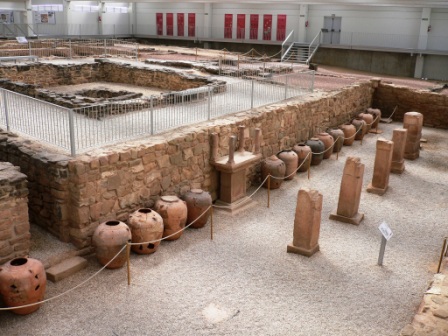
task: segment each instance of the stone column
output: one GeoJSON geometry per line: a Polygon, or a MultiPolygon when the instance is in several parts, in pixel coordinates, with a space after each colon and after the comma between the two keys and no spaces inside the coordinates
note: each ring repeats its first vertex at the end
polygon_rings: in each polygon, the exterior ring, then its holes
{"type": "Polygon", "coordinates": [[[364,164],[362,164],[360,158],[356,157],[348,157],[344,169],[341,184],[338,206],[337,210],[336,210],[331,213],[329,218],[335,220],[356,225],[360,223],[364,217],[364,214],[358,212],[362,187],[364,170],[364,164]]]}
{"type": "Polygon", "coordinates": [[[379,195],[383,195],[387,191],[391,167],[394,144],[393,142],[385,139],[378,139],[376,145],[376,153],[374,165],[374,169],[372,181],[367,188],[367,192],[374,193],[379,195]]]}
{"type": "Polygon", "coordinates": [[[405,170],[404,157],[405,143],[406,145],[407,129],[393,129],[393,135],[392,140],[394,144],[393,149],[391,168],[391,172],[394,173],[401,174],[405,170]]]}
{"type": "Polygon", "coordinates": [[[415,160],[419,157],[420,143],[422,129],[423,123],[423,115],[418,112],[408,112],[404,114],[403,128],[407,129],[408,132],[407,135],[404,156],[405,159],[415,160]]]}
{"type": "Polygon", "coordinates": [[[316,190],[311,190],[307,188],[299,189],[297,201],[294,224],[293,239],[293,243],[287,246],[287,252],[299,254],[309,257],[320,250],[318,242],[320,229],[322,205],[323,196],[316,190]]]}

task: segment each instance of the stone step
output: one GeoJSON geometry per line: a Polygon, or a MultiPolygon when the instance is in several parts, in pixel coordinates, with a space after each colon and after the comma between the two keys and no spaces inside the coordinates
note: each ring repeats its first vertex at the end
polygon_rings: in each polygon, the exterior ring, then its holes
{"type": "Polygon", "coordinates": [[[87,260],[81,257],[77,256],[65,260],[58,264],[46,270],[46,274],[48,279],[53,282],[56,282],[70,276],[83,269],[87,266],[87,260]]]}

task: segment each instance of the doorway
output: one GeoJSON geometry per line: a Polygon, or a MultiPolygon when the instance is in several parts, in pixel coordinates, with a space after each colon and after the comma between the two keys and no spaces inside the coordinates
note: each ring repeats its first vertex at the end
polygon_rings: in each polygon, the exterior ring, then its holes
{"type": "Polygon", "coordinates": [[[333,16],[325,16],[324,19],[324,27],[322,30],[323,40],[322,38],[323,44],[338,44],[340,43],[341,25],[342,17],[338,17],[331,15],[333,16]]]}

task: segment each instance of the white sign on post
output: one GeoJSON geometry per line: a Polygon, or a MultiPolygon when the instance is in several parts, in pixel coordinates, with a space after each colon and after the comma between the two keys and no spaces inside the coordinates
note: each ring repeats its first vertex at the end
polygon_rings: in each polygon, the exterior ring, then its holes
{"type": "Polygon", "coordinates": [[[387,241],[391,238],[393,234],[392,231],[386,222],[382,222],[379,227],[379,229],[384,237],[387,241]]]}
{"type": "Polygon", "coordinates": [[[26,37],[22,36],[17,36],[16,38],[17,42],[23,44],[28,43],[28,39],[27,41],[26,37]]]}

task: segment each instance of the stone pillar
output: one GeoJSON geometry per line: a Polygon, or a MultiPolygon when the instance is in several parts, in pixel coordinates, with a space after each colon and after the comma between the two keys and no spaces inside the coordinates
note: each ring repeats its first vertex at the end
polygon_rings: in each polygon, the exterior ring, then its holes
{"type": "Polygon", "coordinates": [[[341,184],[338,206],[337,210],[336,210],[331,213],[329,218],[335,220],[356,225],[360,223],[364,217],[364,214],[358,212],[362,187],[364,170],[364,164],[362,164],[360,158],[356,157],[348,157],[344,169],[341,184]]]}
{"type": "Polygon", "coordinates": [[[405,143],[406,145],[407,129],[393,129],[393,135],[392,140],[394,144],[393,149],[391,168],[390,172],[400,174],[405,170],[404,157],[405,143]]]}
{"type": "Polygon", "coordinates": [[[406,140],[404,156],[405,159],[414,160],[419,157],[420,143],[422,129],[423,123],[423,115],[418,112],[408,112],[404,114],[403,127],[408,131],[406,140]]]}
{"type": "Polygon", "coordinates": [[[376,145],[376,153],[374,165],[374,169],[372,181],[367,188],[367,192],[382,195],[387,191],[391,167],[394,144],[393,142],[385,139],[378,139],[376,145]]]}
{"type": "Polygon", "coordinates": [[[316,190],[311,190],[307,188],[299,189],[297,201],[294,224],[293,239],[293,243],[287,246],[287,252],[299,254],[309,257],[320,250],[318,242],[320,229],[322,205],[323,196],[316,190]]]}

